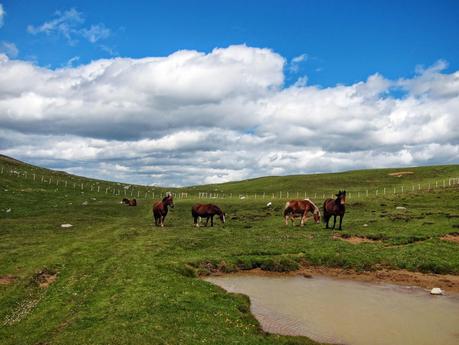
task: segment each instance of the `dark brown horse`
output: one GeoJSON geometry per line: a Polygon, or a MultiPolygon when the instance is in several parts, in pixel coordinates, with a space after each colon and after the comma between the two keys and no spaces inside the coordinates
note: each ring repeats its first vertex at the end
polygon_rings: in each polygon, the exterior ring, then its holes
{"type": "Polygon", "coordinates": [[[169,206],[174,209],[173,197],[171,193],[167,193],[165,197],[160,201],[155,202],[153,206],[153,213],[155,221],[155,225],[158,226],[164,227],[164,221],[166,216],[168,212],[168,206],[169,206]]]}
{"type": "Polygon", "coordinates": [[[290,217],[293,225],[295,220],[295,216],[301,216],[301,226],[304,226],[304,223],[308,220],[307,213],[312,213],[315,222],[319,224],[320,222],[320,210],[312,201],[308,199],[302,200],[292,200],[288,201],[285,205],[284,212],[285,224],[288,225],[288,221],[290,217]]]}
{"type": "Polygon", "coordinates": [[[127,205],[130,206],[137,206],[137,202],[135,198],[131,200],[127,199],[128,198],[123,198],[122,203],[127,205]]]}
{"type": "Polygon", "coordinates": [[[192,206],[192,215],[194,219],[194,225],[199,228],[199,222],[201,217],[206,218],[206,222],[205,225],[206,227],[208,225],[209,217],[211,221],[211,226],[213,226],[213,216],[218,215],[220,219],[223,224],[225,223],[225,214],[218,206],[211,204],[196,204],[192,206]]]}
{"type": "Polygon", "coordinates": [[[345,211],[346,191],[339,191],[336,195],[337,199],[332,199],[330,198],[325,200],[323,205],[324,217],[324,221],[328,230],[329,226],[329,221],[332,215],[334,217],[334,221],[332,229],[335,229],[336,221],[336,217],[339,216],[340,218],[339,226],[338,230],[342,230],[342,220],[344,216],[345,211]]]}

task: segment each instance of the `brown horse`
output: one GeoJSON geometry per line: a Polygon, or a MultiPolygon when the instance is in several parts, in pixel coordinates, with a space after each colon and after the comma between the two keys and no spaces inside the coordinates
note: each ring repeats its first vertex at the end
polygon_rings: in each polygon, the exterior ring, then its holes
{"type": "Polygon", "coordinates": [[[290,218],[293,225],[295,220],[295,216],[301,216],[301,226],[304,226],[304,224],[308,219],[307,214],[312,212],[315,223],[320,223],[320,210],[312,201],[308,199],[302,200],[292,200],[288,201],[285,205],[284,212],[285,224],[288,225],[288,219],[290,218]]]}
{"type": "Polygon", "coordinates": [[[128,198],[123,198],[122,203],[127,205],[130,206],[137,206],[137,202],[135,198],[131,200],[127,199],[128,198]]]}
{"type": "Polygon", "coordinates": [[[194,225],[199,228],[199,223],[200,219],[198,218],[205,217],[206,221],[205,226],[207,226],[208,225],[209,217],[211,221],[211,226],[213,226],[213,217],[217,214],[224,225],[225,221],[225,214],[218,206],[211,204],[196,204],[192,206],[192,215],[194,219],[194,225]]]}
{"type": "Polygon", "coordinates": [[[326,224],[326,229],[330,228],[329,227],[329,221],[332,215],[334,217],[334,221],[332,229],[335,229],[336,221],[336,216],[340,216],[339,228],[337,229],[342,230],[342,220],[344,216],[345,211],[346,191],[339,191],[336,195],[337,198],[335,200],[330,198],[325,200],[323,205],[324,217],[324,221],[326,224]]]}
{"type": "Polygon", "coordinates": [[[153,213],[155,221],[155,225],[158,226],[164,227],[164,221],[166,216],[168,212],[168,206],[169,206],[174,209],[173,197],[171,193],[167,193],[165,197],[160,201],[155,202],[153,206],[153,213]]]}

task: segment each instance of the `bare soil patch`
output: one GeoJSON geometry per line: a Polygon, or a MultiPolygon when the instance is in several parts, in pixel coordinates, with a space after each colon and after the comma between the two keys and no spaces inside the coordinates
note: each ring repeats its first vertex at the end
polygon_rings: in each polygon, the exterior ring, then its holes
{"type": "Polygon", "coordinates": [[[332,238],[335,240],[340,240],[356,245],[356,244],[367,243],[382,243],[382,241],[380,240],[374,240],[366,237],[360,236],[347,236],[339,234],[334,234],[332,238]]]}
{"type": "Polygon", "coordinates": [[[48,288],[57,278],[57,272],[56,272],[46,268],[41,271],[35,274],[33,278],[33,282],[39,286],[41,288],[48,288]]]}
{"type": "Polygon", "coordinates": [[[10,275],[6,275],[4,276],[0,276],[0,285],[9,285],[13,283],[16,279],[16,277],[10,275]]]}
{"type": "Polygon", "coordinates": [[[459,243],[459,232],[455,232],[446,235],[440,238],[443,240],[452,242],[459,243]]]}
{"type": "Polygon", "coordinates": [[[399,177],[400,177],[408,175],[412,175],[415,173],[411,171],[401,171],[399,172],[395,172],[387,174],[390,176],[399,177]]]}
{"type": "Polygon", "coordinates": [[[300,270],[284,273],[272,272],[268,271],[264,271],[258,268],[251,270],[238,272],[238,274],[277,275],[300,275],[306,278],[314,278],[314,276],[324,276],[346,280],[352,280],[375,283],[387,283],[406,286],[416,286],[430,290],[434,287],[438,287],[448,292],[459,293],[459,275],[425,273],[402,270],[381,269],[373,271],[358,271],[350,269],[323,267],[309,266],[303,266],[300,270]]]}
{"type": "Polygon", "coordinates": [[[284,273],[264,271],[258,268],[251,270],[241,272],[245,274],[274,275],[300,275],[306,278],[310,278],[314,279],[314,276],[323,276],[346,280],[354,280],[372,283],[386,283],[407,286],[416,286],[430,290],[435,287],[439,287],[443,290],[450,292],[459,293],[459,275],[447,274],[441,274],[414,272],[403,270],[381,269],[373,271],[358,271],[351,269],[325,267],[307,266],[303,266],[300,270],[284,273]]]}

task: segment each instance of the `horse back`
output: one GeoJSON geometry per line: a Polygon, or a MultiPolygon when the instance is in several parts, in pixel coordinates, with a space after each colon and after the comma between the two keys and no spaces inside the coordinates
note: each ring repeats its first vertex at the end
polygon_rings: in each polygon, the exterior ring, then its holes
{"type": "Polygon", "coordinates": [[[214,205],[210,204],[196,204],[192,206],[192,214],[203,217],[201,216],[213,215],[217,213],[215,209],[216,208],[214,205]]]}
{"type": "Polygon", "coordinates": [[[312,205],[306,200],[291,200],[286,203],[285,211],[289,211],[294,214],[299,213],[303,213],[307,210],[309,209],[313,209],[312,205]]]}
{"type": "Polygon", "coordinates": [[[153,213],[156,215],[160,215],[164,213],[165,209],[161,201],[158,201],[153,204],[153,213]]]}

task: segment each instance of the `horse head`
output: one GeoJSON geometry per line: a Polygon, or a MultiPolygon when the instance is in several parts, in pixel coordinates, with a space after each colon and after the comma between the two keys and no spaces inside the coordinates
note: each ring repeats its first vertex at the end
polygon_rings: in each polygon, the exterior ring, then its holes
{"type": "Polygon", "coordinates": [[[224,224],[225,222],[225,216],[226,216],[224,212],[221,212],[219,215],[219,217],[222,223],[224,224]]]}
{"type": "Polygon", "coordinates": [[[164,197],[162,201],[165,206],[171,206],[169,207],[174,208],[173,196],[172,193],[168,192],[165,197],[164,197]]]}
{"type": "Polygon", "coordinates": [[[313,213],[313,217],[315,222],[318,224],[320,224],[320,218],[321,220],[320,213],[320,212],[317,208],[313,213]]]}
{"type": "Polygon", "coordinates": [[[337,202],[339,202],[339,204],[344,205],[346,201],[346,191],[343,190],[342,192],[341,189],[338,193],[337,195],[336,193],[337,198],[337,202]]]}

